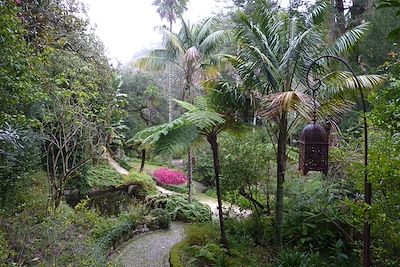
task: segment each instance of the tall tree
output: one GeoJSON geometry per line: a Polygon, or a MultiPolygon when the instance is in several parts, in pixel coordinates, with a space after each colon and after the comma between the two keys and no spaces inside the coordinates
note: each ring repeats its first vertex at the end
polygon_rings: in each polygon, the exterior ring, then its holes
{"type": "Polygon", "coordinates": [[[152,127],[145,129],[137,134],[137,138],[141,141],[141,147],[149,149],[151,147],[157,153],[166,152],[171,153],[181,151],[187,149],[196,139],[203,138],[208,142],[212,150],[215,180],[217,193],[219,218],[221,239],[222,245],[227,249],[229,249],[225,228],[222,206],[222,192],[220,179],[221,169],[219,154],[219,150],[218,135],[225,130],[236,125],[234,118],[216,112],[211,103],[207,97],[197,97],[194,105],[190,103],[176,100],[183,108],[187,110],[182,116],[170,123],[152,127]]]}
{"type": "MultiPolygon", "coordinates": [[[[148,55],[138,60],[138,66],[147,69],[164,69],[168,64],[172,64],[178,68],[178,75],[182,77],[183,82],[182,91],[182,99],[186,101],[192,102],[195,94],[205,94],[201,87],[200,81],[208,78],[215,77],[219,75],[218,69],[222,55],[223,45],[229,41],[229,32],[217,28],[219,21],[214,18],[209,18],[197,24],[191,26],[182,20],[182,27],[177,34],[167,30],[163,30],[164,40],[164,48],[151,51],[148,55]]],[[[192,198],[191,178],[192,170],[192,152],[189,147],[188,154],[189,200],[192,198]]]]}
{"type": "Polygon", "coordinates": [[[172,31],[172,24],[177,21],[175,20],[180,17],[187,9],[188,0],[154,0],[152,4],[153,5],[157,7],[157,13],[160,15],[161,19],[165,19],[168,21],[169,25],[169,30],[172,31]]]}
{"type": "MultiPolygon", "coordinates": [[[[187,6],[188,0],[155,0],[152,4],[157,7],[157,13],[160,15],[161,19],[166,19],[169,23],[169,31],[172,32],[172,26],[176,19],[177,18],[181,17],[183,13],[187,10],[187,6]]],[[[168,116],[169,122],[172,122],[173,117],[172,112],[173,112],[172,93],[172,69],[169,65],[168,74],[168,89],[167,87],[168,95],[168,103],[169,109],[168,116]]]]}
{"type": "MultiPolygon", "coordinates": [[[[242,49],[239,52],[238,63],[238,71],[245,85],[258,89],[262,96],[262,108],[259,113],[276,125],[274,134],[277,144],[276,151],[277,155],[276,159],[277,169],[276,212],[275,242],[279,247],[282,243],[283,197],[287,154],[286,147],[289,133],[301,118],[310,119],[312,107],[310,98],[307,94],[306,73],[309,64],[320,55],[340,55],[352,48],[365,32],[366,25],[361,25],[345,33],[330,43],[326,43],[325,31],[320,23],[322,19],[326,5],[316,5],[304,19],[278,10],[272,9],[265,0],[257,0],[257,10],[251,17],[242,13],[238,13],[238,30],[237,37],[242,49]]],[[[352,90],[357,86],[349,73],[336,72],[329,77],[331,82],[335,81],[337,84],[329,89],[337,92],[346,89],[352,90]]],[[[348,103],[336,101],[325,92],[327,102],[319,107],[321,114],[339,110],[348,103]]],[[[363,77],[361,82],[370,85],[378,81],[377,77],[363,77]]],[[[320,67],[326,69],[329,65],[325,62],[320,67]]]]}
{"type": "Polygon", "coordinates": [[[47,160],[46,166],[49,185],[49,203],[53,209],[58,207],[67,181],[83,165],[97,157],[100,146],[105,145],[109,139],[112,117],[118,115],[114,112],[119,109],[119,104],[115,101],[117,97],[117,89],[112,86],[113,72],[108,62],[103,45],[91,29],[84,6],[75,0],[51,1],[21,1],[21,17],[26,28],[25,39],[33,48],[33,54],[42,60],[41,90],[46,97],[39,106],[40,110],[36,116],[41,123],[44,137],[43,144],[47,160]]]}

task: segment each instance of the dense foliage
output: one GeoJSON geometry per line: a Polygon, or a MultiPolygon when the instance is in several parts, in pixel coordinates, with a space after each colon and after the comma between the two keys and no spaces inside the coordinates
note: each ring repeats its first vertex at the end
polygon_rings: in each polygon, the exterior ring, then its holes
{"type": "Polygon", "coordinates": [[[400,234],[400,113],[399,0],[363,1],[318,1],[314,4],[291,0],[290,8],[284,9],[272,0],[234,0],[228,11],[192,24],[180,18],[189,5],[187,0],[152,1],[158,14],[170,24],[159,29],[163,37],[162,45],[128,65],[115,68],[110,65],[105,49],[90,23],[85,6],[77,0],[37,1],[0,0],[0,266],[107,266],[109,254],[122,242],[134,235],[137,228],[150,229],[168,228],[172,219],[189,223],[184,241],[174,248],[171,263],[185,266],[361,266],[363,259],[363,228],[366,221],[371,223],[373,266],[400,266],[400,234]],[[298,170],[299,137],[302,127],[313,118],[326,129],[329,135],[330,154],[328,176],[312,172],[303,177],[298,170]],[[363,135],[360,90],[366,95],[366,115],[369,135],[368,178],[372,185],[372,205],[366,204],[364,194],[363,135]],[[322,59],[307,73],[310,63],[321,55],[340,56],[346,59],[359,75],[355,77],[332,59],[322,59]],[[172,157],[187,165],[188,176],[172,168],[172,157]],[[169,195],[157,194],[157,183],[172,191],[169,195]],[[314,100],[308,85],[309,80],[313,86],[321,85],[314,100]],[[192,190],[192,166],[194,179],[201,182],[192,190]],[[217,210],[219,225],[211,219],[217,210]],[[145,166],[146,160],[157,164],[145,166]]]}

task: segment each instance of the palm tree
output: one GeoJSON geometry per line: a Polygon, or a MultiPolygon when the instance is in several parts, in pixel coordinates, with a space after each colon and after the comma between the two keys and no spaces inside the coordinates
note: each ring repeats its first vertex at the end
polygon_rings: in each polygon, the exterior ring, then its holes
{"type": "MultiPolygon", "coordinates": [[[[301,119],[310,119],[312,112],[312,102],[307,93],[306,78],[307,69],[312,60],[322,54],[339,55],[349,51],[360,40],[367,28],[366,24],[360,25],[353,29],[346,32],[331,43],[328,43],[327,30],[323,28],[323,15],[326,9],[326,4],[317,4],[306,17],[301,17],[271,8],[266,0],[256,0],[257,10],[251,17],[239,12],[237,18],[238,28],[237,39],[241,48],[236,59],[237,70],[245,86],[250,86],[257,89],[260,94],[261,102],[261,109],[257,112],[276,125],[274,134],[277,145],[276,150],[277,174],[275,244],[280,246],[282,242],[281,232],[283,219],[283,190],[287,150],[286,152],[287,141],[290,130],[294,128],[301,119]]],[[[331,73],[324,83],[328,86],[335,83],[336,87],[329,86],[332,90],[329,95],[325,94],[325,103],[317,103],[317,107],[326,114],[330,116],[348,106],[350,102],[342,100],[343,92],[356,87],[354,82],[348,73],[338,71],[331,73]],[[341,97],[332,97],[333,93],[341,97]],[[346,78],[342,80],[337,77],[346,78]]],[[[360,77],[364,87],[375,85],[382,79],[376,76],[364,76],[360,77]]],[[[321,71],[333,67],[325,61],[319,66],[321,71]]]]}
{"type": "Polygon", "coordinates": [[[169,30],[172,31],[172,23],[174,23],[175,22],[177,17],[179,17],[187,10],[187,6],[188,0],[154,0],[152,4],[153,6],[157,6],[157,13],[160,15],[161,19],[166,19],[169,23],[169,30]]]}
{"type": "MultiPolygon", "coordinates": [[[[165,29],[161,29],[164,39],[164,48],[150,51],[148,55],[138,60],[136,63],[140,68],[150,70],[163,70],[170,64],[174,65],[178,70],[183,82],[182,91],[182,99],[192,103],[196,90],[198,94],[203,94],[200,83],[201,80],[218,76],[218,69],[222,56],[221,52],[224,44],[229,41],[230,34],[226,31],[217,29],[219,21],[215,18],[209,18],[197,24],[191,26],[182,20],[182,27],[177,34],[171,32],[165,29]]],[[[190,202],[192,198],[192,152],[190,147],[188,150],[188,163],[189,191],[188,198],[190,202]]],[[[169,122],[173,121],[171,116],[169,122]]]]}
{"type": "Polygon", "coordinates": [[[222,29],[218,29],[219,20],[215,18],[211,17],[197,24],[191,25],[182,20],[182,27],[178,33],[174,33],[166,29],[160,29],[163,36],[163,48],[150,51],[147,55],[139,59],[136,64],[139,68],[147,70],[165,70],[169,63],[176,67],[179,74],[183,79],[182,99],[186,99],[196,89],[200,89],[200,81],[209,78],[217,77],[219,74],[218,69],[223,55],[222,53],[225,44],[229,43],[230,39],[230,32],[222,29]]]}
{"type": "MultiPolygon", "coordinates": [[[[166,18],[169,23],[169,31],[172,32],[172,26],[173,22],[175,22],[177,17],[181,17],[183,13],[187,10],[187,6],[188,0],[156,0],[151,4],[157,7],[157,12],[162,19],[166,18]]],[[[172,122],[172,68],[170,67],[168,72],[168,106],[169,110],[168,115],[169,122],[172,122]]]]}
{"type": "Polygon", "coordinates": [[[187,110],[182,116],[174,120],[173,122],[147,128],[138,133],[133,139],[140,140],[141,144],[140,148],[148,150],[153,149],[155,153],[176,153],[184,150],[191,146],[194,141],[200,139],[205,139],[210,145],[213,155],[213,161],[217,195],[219,219],[221,236],[221,242],[226,249],[229,249],[225,228],[222,210],[222,192],[220,182],[221,166],[220,168],[218,136],[221,132],[236,125],[233,118],[227,114],[223,115],[211,107],[211,103],[207,97],[197,97],[193,104],[187,102],[176,100],[180,106],[187,110]]]}

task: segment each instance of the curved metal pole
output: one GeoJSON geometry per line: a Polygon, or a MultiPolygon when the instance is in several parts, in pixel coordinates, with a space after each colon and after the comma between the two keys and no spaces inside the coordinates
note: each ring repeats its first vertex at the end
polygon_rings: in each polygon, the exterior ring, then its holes
{"type": "MultiPolygon", "coordinates": [[[[368,131],[366,113],[366,106],[364,94],[362,86],[355,73],[348,63],[343,59],[339,57],[331,55],[325,55],[319,57],[312,62],[308,68],[306,76],[307,86],[313,91],[313,95],[321,87],[322,83],[321,79],[316,79],[314,85],[311,85],[309,79],[312,68],[322,59],[333,59],[338,61],[342,63],[350,71],[354,78],[357,84],[361,98],[362,102],[363,116],[364,138],[364,184],[365,204],[371,205],[372,188],[371,184],[368,180],[368,131]]],[[[371,243],[370,224],[366,215],[365,214],[364,223],[364,229],[363,260],[363,267],[368,267],[372,266],[371,254],[370,249],[371,243]]]]}

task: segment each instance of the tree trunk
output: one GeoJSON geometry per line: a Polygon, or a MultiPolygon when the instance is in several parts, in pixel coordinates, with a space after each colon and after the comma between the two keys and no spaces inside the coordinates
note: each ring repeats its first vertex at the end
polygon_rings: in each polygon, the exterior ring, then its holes
{"type": "Polygon", "coordinates": [[[172,111],[173,111],[172,96],[172,68],[170,65],[168,68],[168,103],[168,121],[170,124],[173,120],[172,111]]]}
{"type": "Polygon", "coordinates": [[[286,161],[286,153],[287,131],[287,111],[282,111],[279,126],[278,146],[277,153],[277,187],[276,196],[275,227],[275,243],[279,248],[282,244],[282,234],[283,212],[284,208],[283,203],[284,192],[283,188],[285,175],[286,161]]]}
{"type": "Polygon", "coordinates": [[[192,190],[193,184],[192,186],[193,168],[193,162],[192,151],[191,147],[189,147],[188,152],[188,199],[189,203],[192,203],[192,194],[193,194],[192,190]]]}
{"type": "Polygon", "coordinates": [[[332,0],[332,2],[334,9],[334,14],[332,18],[332,35],[333,38],[336,38],[340,36],[345,32],[346,32],[346,20],[344,14],[344,5],[343,0],[332,0]]]}
{"type": "MultiPolygon", "coordinates": [[[[172,68],[171,64],[169,64],[168,69],[168,121],[170,124],[173,120],[172,111],[173,111],[172,94],[172,68]]],[[[171,19],[169,22],[169,31],[172,32],[172,25],[173,21],[171,19]]]]}
{"type": "Polygon", "coordinates": [[[141,152],[141,164],[139,172],[140,174],[144,169],[145,161],[146,157],[146,153],[145,149],[142,149],[141,152]]]}
{"type": "Polygon", "coordinates": [[[211,147],[213,155],[213,159],[215,176],[216,187],[218,204],[219,219],[221,236],[221,242],[224,247],[228,250],[229,250],[228,241],[226,235],[224,222],[222,210],[222,196],[220,182],[220,171],[219,152],[218,147],[217,136],[215,132],[211,132],[207,137],[207,139],[211,147]]]}

